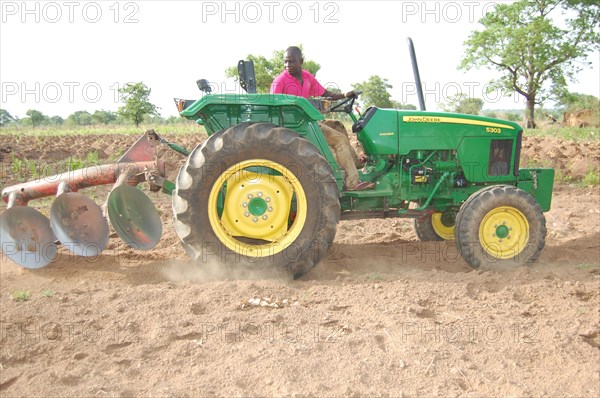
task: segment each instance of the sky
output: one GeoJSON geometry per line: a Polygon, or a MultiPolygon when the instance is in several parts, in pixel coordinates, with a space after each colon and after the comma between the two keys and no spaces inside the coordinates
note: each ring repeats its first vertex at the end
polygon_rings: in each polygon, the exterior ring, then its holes
{"type": "MultiPolygon", "coordinates": [[[[178,115],[172,98],[196,99],[201,96],[195,82],[201,78],[207,79],[223,92],[241,92],[240,88],[225,76],[225,70],[250,54],[270,57],[274,51],[302,43],[305,58],[321,64],[317,77],[323,85],[349,91],[352,84],[365,81],[373,74],[388,79],[392,98],[403,103],[418,104],[406,38],[413,38],[425,93],[427,110],[439,110],[439,104],[459,91],[485,100],[484,109],[523,109],[522,96],[502,97],[499,92],[485,93],[486,83],[496,75],[488,70],[458,71],[457,67],[464,53],[464,42],[472,31],[481,28],[477,21],[498,2],[488,1],[228,1],[8,1],[0,0],[0,107],[14,116],[23,117],[28,109],[36,109],[49,116],[57,115],[65,118],[74,111],[117,110],[120,105],[117,89],[129,82],[143,82],[152,90],[150,100],[164,117],[178,115]]],[[[578,82],[570,84],[570,91],[600,96],[600,52],[589,55],[593,67],[578,74],[578,82]]]]}

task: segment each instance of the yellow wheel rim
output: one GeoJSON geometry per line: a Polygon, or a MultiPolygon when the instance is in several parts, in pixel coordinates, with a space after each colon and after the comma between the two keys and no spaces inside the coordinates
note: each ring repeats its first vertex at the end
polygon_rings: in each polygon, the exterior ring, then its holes
{"type": "Polygon", "coordinates": [[[433,213],[431,218],[432,226],[434,230],[438,236],[445,240],[453,240],[455,237],[454,232],[455,230],[454,225],[448,226],[449,221],[444,219],[442,211],[433,213]],[[444,222],[446,221],[446,225],[444,222]]]}
{"type": "Polygon", "coordinates": [[[289,169],[278,163],[262,159],[252,159],[235,164],[220,175],[210,192],[208,202],[208,214],[210,225],[221,242],[232,251],[250,257],[264,257],[276,254],[289,247],[298,237],[305,223],[307,215],[307,204],[305,192],[299,180],[289,169]],[[268,168],[280,175],[265,174],[254,171],[260,167],[268,168]],[[291,204],[294,197],[296,202],[296,207],[291,226],[290,221],[291,204]],[[219,203],[223,209],[220,215],[219,203]],[[249,239],[258,243],[248,243],[249,239]]]}
{"type": "Polygon", "coordinates": [[[503,206],[494,209],[486,214],[480,225],[479,232],[479,238],[481,245],[487,253],[496,258],[501,259],[507,259],[515,257],[523,251],[529,239],[529,223],[523,213],[517,209],[509,206],[503,206]]]}

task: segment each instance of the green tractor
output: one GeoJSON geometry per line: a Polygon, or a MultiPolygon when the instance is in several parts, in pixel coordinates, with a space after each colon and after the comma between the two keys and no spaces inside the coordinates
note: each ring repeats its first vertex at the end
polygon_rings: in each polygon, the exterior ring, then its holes
{"type": "MultiPolygon", "coordinates": [[[[131,186],[143,181],[172,195],[175,230],[189,256],[200,264],[209,262],[228,267],[283,272],[293,277],[300,277],[325,257],[333,241],[339,220],[400,217],[413,219],[417,237],[423,241],[455,240],[459,253],[470,266],[504,266],[535,261],[545,245],[546,227],[543,212],[550,210],[554,169],[520,168],[519,163],[523,129],[516,123],[484,117],[460,114],[368,108],[361,115],[353,109],[355,97],[333,104],[325,100],[311,101],[301,97],[255,93],[252,63],[240,61],[240,79],[246,94],[211,94],[206,80],[197,82],[206,95],[196,101],[176,100],[181,115],[204,126],[210,138],[189,152],[151,132],[139,142],[119,162],[135,166],[133,172],[122,173],[118,171],[104,182],[90,184],[117,182],[107,202],[110,221],[121,237],[133,247],[151,248],[160,236],[156,222],[142,220],[156,219],[147,199],[131,186]],[[353,119],[352,129],[366,154],[366,162],[359,174],[360,180],[374,183],[373,190],[345,191],[343,187],[344,176],[317,123],[329,112],[345,112],[353,119]],[[160,165],[149,150],[162,141],[188,157],[174,182],[167,181],[160,165]]],[[[5,215],[34,197],[33,192],[72,194],[82,186],[67,189],[58,181],[52,187],[32,188],[29,184],[6,188],[2,193],[10,208],[2,216],[3,235],[17,222],[27,221],[31,227],[41,228],[45,221],[30,214],[5,215]]],[[[1,243],[4,252],[10,251],[20,264],[34,268],[40,263],[20,260],[31,239],[12,235],[1,243]]],[[[74,250],[83,253],[99,240],[88,241],[70,229],[62,232],[63,240],[76,236],[74,250]]],[[[75,206],[62,205],[50,219],[70,218],[75,206]]],[[[49,231],[44,231],[48,245],[63,227],[57,220],[49,231]]],[[[422,110],[424,105],[413,48],[409,41],[422,110]]],[[[92,254],[97,254],[104,248],[97,244],[92,254]]],[[[75,196],[72,202],[78,204],[82,199],[75,196]]]]}

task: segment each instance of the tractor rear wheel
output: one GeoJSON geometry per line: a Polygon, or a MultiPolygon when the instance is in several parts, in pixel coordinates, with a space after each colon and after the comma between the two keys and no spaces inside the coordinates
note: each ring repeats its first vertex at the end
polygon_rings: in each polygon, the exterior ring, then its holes
{"type": "Polygon", "coordinates": [[[213,134],[204,144],[195,148],[180,171],[173,196],[173,206],[176,232],[188,254],[198,263],[212,262],[242,273],[255,271],[286,274],[296,278],[302,275],[324,258],[334,238],[340,215],[339,191],[331,167],[315,146],[292,130],[267,123],[243,123],[213,134]]]}
{"type": "Polygon", "coordinates": [[[546,230],[545,218],[539,205],[535,199],[526,192],[513,186],[499,185],[486,188],[471,195],[460,208],[456,221],[455,234],[458,250],[467,263],[474,268],[497,266],[504,267],[532,262],[538,258],[545,244],[546,230]]]}
{"type": "Polygon", "coordinates": [[[416,218],[413,221],[413,227],[418,238],[422,241],[435,241],[454,240],[455,236],[454,231],[456,213],[449,211],[445,212],[436,212],[430,213],[422,217],[416,218]]]}

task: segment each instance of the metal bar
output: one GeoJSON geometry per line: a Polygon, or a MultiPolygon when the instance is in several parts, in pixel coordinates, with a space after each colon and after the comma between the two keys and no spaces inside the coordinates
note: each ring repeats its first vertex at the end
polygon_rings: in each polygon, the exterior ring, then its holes
{"type": "Polygon", "coordinates": [[[159,138],[159,142],[162,144],[167,145],[168,147],[176,152],[181,154],[185,156],[189,156],[191,152],[186,149],[175,143],[172,143],[163,138],[159,138]]]}
{"type": "Polygon", "coordinates": [[[421,217],[427,214],[428,211],[412,209],[400,209],[390,208],[386,214],[384,210],[362,211],[346,211],[342,212],[340,216],[340,220],[374,219],[397,218],[414,218],[421,217]]]}
{"type": "MultiPolygon", "coordinates": [[[[70,192],[77,192],[78,190],[100,185],[114,184],[120,175],[137,175],[149,170],[158,168],[164,174],[164,162],[160,160],[156,162],[152,161],[119,163],[89,167],[52,176],[45,177],[41,179],[7,187],[2,192],[2,198],[10,207],[15,206],[27,206],[29,201],[45,197],[56,195],[61,184],[66,184],[66,188],[70,192]]],[[[127,181],[131,185],[137,185],[138,181],[127,181]]]]}
{"type": "Polygon", "coordinates": [[[443,182],[452,173],[448,172],[445,172],[442,176],[437,183],[429,196],[426,201],[423,205],[417,208],[413,209],[414,210],[422,210],[426,209],[443,182]]]}

